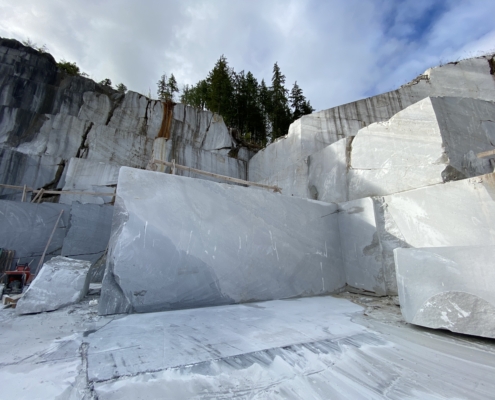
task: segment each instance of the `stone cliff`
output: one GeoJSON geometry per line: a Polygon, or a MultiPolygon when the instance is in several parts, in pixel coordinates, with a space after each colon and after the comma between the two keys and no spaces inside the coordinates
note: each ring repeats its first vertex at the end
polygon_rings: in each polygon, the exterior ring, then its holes
{"type": "MultiPolygon", "coordinates": [[[[59,189],[108,193],[114,191],[119,166],[146,168],[151,159],[155,158],[237,178],[246,179],[248,160],[254,153],[237,145],[220,116],[182,105],[166,104],[131,91],[123,94],[81,76],[72,76],[59,69],[52,55],[39,52],[10,39],[0,39],[0,184],[23,185],[36,189],[59,189]],[[237,154],[234,159],[228,154],[237,154]]],[[[109,196],[94,197],[68,194],[61,196],[60,202],[70,203],[75,200],[102,204],[111,200],[109,196]]],[[[6,199],[20,199],[19,191],[0,187],[0,197],[6,199]]]]}

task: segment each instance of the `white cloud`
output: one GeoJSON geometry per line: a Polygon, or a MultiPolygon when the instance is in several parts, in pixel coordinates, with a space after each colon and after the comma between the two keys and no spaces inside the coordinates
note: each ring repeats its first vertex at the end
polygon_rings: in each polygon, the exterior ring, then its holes
{"type": "Polygon", "coordinates": [[[222,53],[236,71],[249,70],[259,79],[270,81],[274,62],[278,62],[287,79],[289,89],[296,79],[315,108],[323,109],[397,87],[439,62],[452,60],[495,48],[492,18],[495,13],[495,3],[481,0],[448,0],[436,2],[442,6],[437,13],[430,0],[372,1],[348,0],[321,1],[315,0],[257,0],[243,1],[221,0],[146,1],[120,0],[74,0],[69,2],[60,0],[0,0],[0,35],[24,40],[28,37],[39,44],[46,44],[56,59],[64,58],[75,62],[97,81],[108,77],[115,83],[123,82],[131,89],[147,94],[149,89],[155,95],[157,79],[164,73],[173,73],[181,84],[191,84],[205,77],[222,53]]]}

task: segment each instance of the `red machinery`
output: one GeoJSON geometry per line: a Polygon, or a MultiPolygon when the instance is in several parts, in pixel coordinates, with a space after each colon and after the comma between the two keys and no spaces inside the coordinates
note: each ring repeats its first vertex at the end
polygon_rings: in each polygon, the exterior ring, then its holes
{"type": "Polygon", "coordinates": [[[5,283],[5,291],[13,294],[16,293],[22,293],[23,288],[32,278],[29,264],[20,264],[22,265],[17,265],[15,270],[11,271],[4,271],[3,283],[5,283]]]}

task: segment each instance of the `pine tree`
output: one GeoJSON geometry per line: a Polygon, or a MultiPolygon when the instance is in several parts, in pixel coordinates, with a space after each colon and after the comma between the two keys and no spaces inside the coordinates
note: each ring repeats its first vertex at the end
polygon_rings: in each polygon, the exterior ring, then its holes
{"type": "Polygon", "coordinates": [[[121,93],[125,93],[127,90],[127,88],[125,84],[121,83],[117,85],[116,90],[121,93]]]}
{"type": "Polygon", "coordinates": [[[164,74],[157,83],[158,88],[157,89],[158,100],[166,101],[169,95],[168,93],[167,82],[167,76],[164,74]]]}
{"type": "Polygon", "coordinates": [[[213,69],[209,74],[206,80],[208,87],[208,95],[206,105],[209,110],[215,113],[222,115],[227,125],[230,125],[234,117],[234,110],[232,106],[232,102],[234,91],[232,77],[233,71],[228,67],[228,63],[226,58],[223,54],[216,63],[213,69]]]}
{"type": "Polygon", "coordinates": [[[112,85],[112,81],[108,78],[106,78],[99,82],[99,84],[103,86],[110,87],[111,89],[112,85]]]}
{"type": "Polygon", "coordinates": [[[177,82],[173,74],[173,72],[167,82],[167,92],[169,97],[168,100],[173,101],[174,101],[175,97],[175,93],[178,93],[179,91],[177,84],[177,82]]]}
{"type": "Polygon", "coordinates": [[[158,98],[162,101],[169,102],[173,102],[175,99],[175,93],[179,93],[177,82],[173,74],[167,79],[167,75],[163,74],[157,84],[158,86],[157,92],[158,98]]]}
{"type": "Polygon", "coordinates": [[[289,108],[287,96],[287,90],[284,85],[285,83],[285,77],[281,72],[276,61],[273,68],[272,85],[270,89],[271,95],[271,109],[269,114],[272,126],[272,130],[271,134],[273,139],[286,135],[291,121],[290,109],[289,108]]]}
{"type": "Polygon", "coordinates": [[[292,122],[298,119],[304,115],[312,113],[314,110],[306,99],[301,88],[299,86],[296,81],[293,87],[289,98],[291,103],[292,111],[292,122]]]}

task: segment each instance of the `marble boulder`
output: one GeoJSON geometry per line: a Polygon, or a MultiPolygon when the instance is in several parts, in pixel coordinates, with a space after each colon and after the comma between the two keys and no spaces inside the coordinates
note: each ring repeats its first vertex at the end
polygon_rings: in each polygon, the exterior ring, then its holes
{"type": "Polygon", "coordinates": [[[30,314],[56,310],[62,307],[79,302],[87,293],[89,286],[89,279],[88,272],[92,262],[79,260],[58,256],[45,263],[22,297],[17,303],[16,310],[16,314],[30,314]]]}
{"type": "Polygon", "coordinates": [[[110,244],[99,309],[100,314],[148,312],[324,294],[335,292],[345,286],[345,275],[342,263],[336,205],[285,196],[271,192],[154,172],[121,167],[110,244]]]}
{"type": "Polygon", "coordinates": [[[402,314],[407,322],[417,325],[437,329],[444,329],[454,332],[491,338],[495,338],[495,293],[492,286],[495,281],[495,246],[470,246],[466,247],[447,247],[408,249],[398,249],[394,251],[401,309],[402,314]]]}

